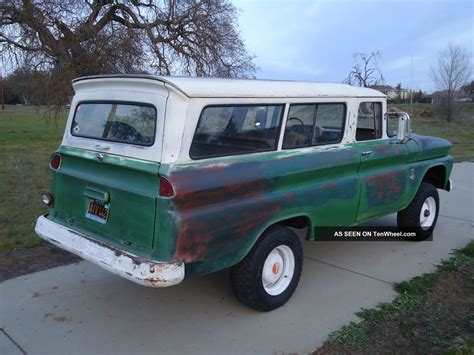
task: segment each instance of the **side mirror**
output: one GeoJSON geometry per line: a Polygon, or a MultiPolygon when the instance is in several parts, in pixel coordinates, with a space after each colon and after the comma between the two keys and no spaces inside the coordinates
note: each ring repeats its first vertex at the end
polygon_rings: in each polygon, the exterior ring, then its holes
{"type": "Polygon", "coordinates": [[[401,142],[399,143],[404,143],[410,139],[411,135],[411,131],[410,118],[408,114],[404,112],[398,112],[398,122],[397,139],[401,142]]]}
{"type": "MultiPolygon", "coordinates": [[[[411,138],[411,128],[410,119],[409,115],[405,112],[398,111],[400,112],[387,112],[386,115],[387,129],[387,133],[389,137],[397,137],[396,143],[404,143],[411,138]],[[398,118],[398,122],[394,119],[398,118]],[[397,127],[394,126],[397,124],[397,127]]],[[[392,142],[395,143],[395,141],[392,142]]]]}

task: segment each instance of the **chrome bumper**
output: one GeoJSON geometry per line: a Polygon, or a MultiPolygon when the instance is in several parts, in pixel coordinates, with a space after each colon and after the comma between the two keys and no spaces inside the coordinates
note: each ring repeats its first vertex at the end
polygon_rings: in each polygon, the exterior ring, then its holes
{"type": "Polygon", "coordinates": [[[183,262],[165,263],[156,262],[143,258],[122,250],[92,239],[81,233],[77,232],[50,220],[44,216],[40,216],[37,221],[35,228],[35,232],[42,238],[58,247],[73,253],[84,259],[94,263],[103,268],[138,284],[150,287],[166,287],[178,284],[184,279],[185,271],[185,266],[183,262]]]}

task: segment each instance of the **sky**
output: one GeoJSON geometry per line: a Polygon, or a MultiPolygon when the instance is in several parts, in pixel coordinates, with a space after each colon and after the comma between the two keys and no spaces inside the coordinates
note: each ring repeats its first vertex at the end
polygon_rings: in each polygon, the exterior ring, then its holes
{"type": "Polygon", "coordinates": [[[379,51],[381,55],[378,64],[382,71],[386,84],[394,86],[401,82],[402,86],[430,92],[436,90],[429,76],[430,67],[436,64],[440,53],[451,42],[465,47],[471,54],[471,64],[474,45],[474,1],[456,0],[447,1],[435,0],[325,0],[232,0],[239,12],[239,25],[242,37],[250,54],[255,56],[254,62],[259,68],[255,77],[262,79],[304,80],[324,82],[340,82],[346,78],[354,62],[354,53],[379,51]],[[411,75],[413,62],[413,76],[411,75]]]}

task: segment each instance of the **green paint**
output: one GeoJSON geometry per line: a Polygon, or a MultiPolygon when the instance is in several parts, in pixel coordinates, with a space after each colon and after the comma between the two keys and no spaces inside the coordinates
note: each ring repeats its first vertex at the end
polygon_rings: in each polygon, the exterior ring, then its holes
{"type": "MultiPolygon", "coordinates": [[[[140,171],[146,173],[153,174],[157,175],[160,164],[155,162],[151,162],[147,161],[124,157],[119,156],[105,153],[103,153],[104,157],[101,163],[114,166],[123,167],[127,169],[140,171]]],[[[98,160],[97,158],[99,153],[98,152],[69,147],[61,146],[58,151],[58,153],[74,157],[92,160],[98,160]]]]}
{"type": "Polygon", "coordinates": [[[57,151],[61,154],[62,162],[59,171],[52,170],[52,193],[54,197],[54,207],[50,212],[50,218],[59,223],[84,233],[92,237],[143,256],[151,256],[154,234],[156,199],[159,189],[159,178],[158,174],[159,164],[119,157],[104,153],[103,161],[99,161],[95,152],[62,147],[57,151]],[[87,218],[85,214],[91,198],[102,200],[108,199],[110,203],[109,218],[107,224],[102,224],[87,218]]]}
{"type": "Polygon", "coordinates": [[[310,223],[308,239],[316,239],[312,226],[349,226],[400,210],[407,206],[413,198],[427,171],[434,166],[445,166],[447,181],[452,167],[452,157],[448,155],[450,142],[432,137],[415,136],[403,144],[394,139],[385,139],[348,144],[252,154],[171,164],[161,164],[120,157],[104,153],[103,160],[99,161],[96,152],[62,147],[59,151],[63,160],[59,171],[53,171],[52,192],[55,198],[55,204],[49,215],[53,220],[135,254],[158,261],[185,260],[187,277],[207,273],[228,267],[240,261],[248,252],[266,228],[285,219],[304,216],[310,223]],[[108,224],[101,224],[84,217],[89,198],[110,198],[110,212],[108,224]],[[165,175],[174,185],[176,196],[172,198],[159,197],[159,175],[165,175]]]}

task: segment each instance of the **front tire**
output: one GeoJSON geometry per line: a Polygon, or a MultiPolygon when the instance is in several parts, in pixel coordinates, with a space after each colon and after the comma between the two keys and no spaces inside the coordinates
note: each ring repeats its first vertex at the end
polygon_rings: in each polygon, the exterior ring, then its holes
{"type": "Polygon", "coordinates": [[[416,231],[417,235],[416,237],[410,237],[409,240],[421,241],[429,238],[432,234],[437,222],[439,211],[439,196],[436,187],[431,184],[423,182],[413,200],[408,207],[403,210],[398,212],[397,219],[398,226],[402,231],[405,230],[407,231],[412,230],[416,231]]]}
{"type": "Polygon", "coordinates": [[[302,270],[303,256],[301,244],[296,234],[288,228],[276,225],[265,232],[246,257],[231,269],[231,282],[234,293],[239,301],[254,309],[267,312],[277,308],[285,304],[293,294],[298,284],[302,270]]]}

